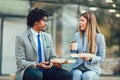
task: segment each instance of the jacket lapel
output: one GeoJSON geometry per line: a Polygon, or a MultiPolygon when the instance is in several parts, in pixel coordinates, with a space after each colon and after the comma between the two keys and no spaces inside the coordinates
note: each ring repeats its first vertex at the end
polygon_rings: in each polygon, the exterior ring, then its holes
{"type": "Polygon", "coordinates": [[[32,35],[32,34],[29,28],[28,33],[28,38],[32,46],[36,53],[38,52],[34,41],[32,35]]]}

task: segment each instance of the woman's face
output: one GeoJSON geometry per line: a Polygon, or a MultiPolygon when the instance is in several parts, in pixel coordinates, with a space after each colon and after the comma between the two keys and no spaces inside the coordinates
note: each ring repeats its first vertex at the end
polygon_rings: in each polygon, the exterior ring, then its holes
{"type": "Polygon", "coordinates": [[[87,27],[87,19],[83,16],[81,16],[79,20],[79,29],[83,31],[85,31],[87,27]]]}

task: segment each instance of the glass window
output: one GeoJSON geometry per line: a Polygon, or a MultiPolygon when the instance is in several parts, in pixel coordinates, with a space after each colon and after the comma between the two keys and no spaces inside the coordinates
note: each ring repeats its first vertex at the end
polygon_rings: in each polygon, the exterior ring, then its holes
{"type": "Polygon", "coordinates": [[[16,67],[15,52],[15,36],[19,33],[25,31],[27,29],[26,24],[26,20],[25,19],[17,18],[5,18],[4,20],[3,33],[3,37],[2,41],[3,39],[2,48],[2,74],[6,74],[15,73],[17,67],[16,67]]]}

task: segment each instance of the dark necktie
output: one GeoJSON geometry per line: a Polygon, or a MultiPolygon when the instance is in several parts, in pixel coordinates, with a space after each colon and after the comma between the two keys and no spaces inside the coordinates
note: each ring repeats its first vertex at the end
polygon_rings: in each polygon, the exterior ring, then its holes
{"type": "Polygon", "coordinates": [[[39,58],[39,62],[42,62],[42,53],[41,44],[40,37],[39,33],[37,37],[38,39],[38,52],[39,58]]]}

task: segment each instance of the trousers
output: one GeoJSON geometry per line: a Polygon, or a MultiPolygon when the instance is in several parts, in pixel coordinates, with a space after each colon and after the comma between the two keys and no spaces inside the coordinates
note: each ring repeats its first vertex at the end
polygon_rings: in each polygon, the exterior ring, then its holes
{"type": "Polygon", "coordinates": [[[23,78],[23,80],[72,80],[72,73],[60,68],[56,68],[52,67],[52,68],[44,71],[44,73],[42,73],[39,69],[31,68],[27,68],[24,73],[23,78]]]}

